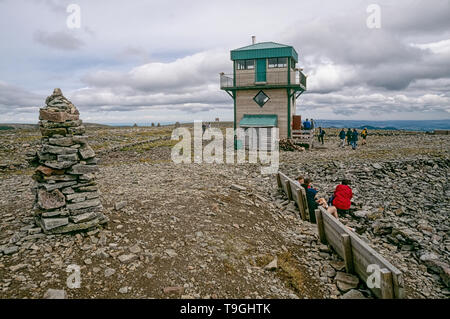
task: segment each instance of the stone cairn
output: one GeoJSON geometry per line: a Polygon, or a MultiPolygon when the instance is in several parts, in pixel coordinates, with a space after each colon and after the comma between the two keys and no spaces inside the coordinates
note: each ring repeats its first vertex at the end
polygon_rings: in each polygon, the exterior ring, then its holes
{"type": "Polygon", "coordinates": [[[34,188],[35,197],[34,210],[36,223],[48,234],[63,233],[84,230],[92,230],[98,226],[107,222],[107,217],[102,213],[103,207],[99,198],[99,192],[95,180],[95,173],[98,169],[97,165],[98,161],[95,157],[95,153],[88,144],[84,126],[79,118],[79,113],[76,107],[62,95],[61,90],[57,88],[46,100],[46,106],[40,109],[39,122],[42,139],[42,147],[36,152],[38,165],[32,178],[37,182],[34,188]]]}

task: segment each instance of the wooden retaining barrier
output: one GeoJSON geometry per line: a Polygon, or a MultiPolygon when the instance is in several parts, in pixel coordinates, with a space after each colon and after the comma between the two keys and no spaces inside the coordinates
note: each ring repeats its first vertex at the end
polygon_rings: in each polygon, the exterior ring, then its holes
{"type": "MultiPolygon", "coordinates": [[[[366,243],[355,233],[351,231],[337,219],[327,212],[325,208],[320,206],[314,211],[315,216],[314,220],[317,224],[319,237],[321,243],[330,245],[340,257],[344,260],[346,271],[356,275],[366,283],[370,282],[374,284],[367,285],[377,298],[388,299],[399,299],[404,298],[404,285],[403,276],[400,270],[395,267],[366,243]]],[[[284,174],[280,172],[277,175],[278,187],[284,191],[290,200],[294,200],[299,208],[300,214],[303,220],[307,217],[304,204],[307,204],[305,190],[284,174]]]]}
{"type": "Polygon", "coordinates": [[[317,221],[314,212],[310,212],[308,207],[306,193],[304,188],[296,183],[296,182],[281,172],[278,172],[277,177],[277,181],[279,188],[283,189],[284,192],[287,196],[289,200],[293,200],[296,204],[299,210],[302,220],[307,220],[313,223],[317,221]]]}

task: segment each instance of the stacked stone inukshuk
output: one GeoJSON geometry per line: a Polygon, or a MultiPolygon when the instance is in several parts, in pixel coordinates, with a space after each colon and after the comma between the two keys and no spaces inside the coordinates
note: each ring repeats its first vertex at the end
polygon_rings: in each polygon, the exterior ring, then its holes
{"type": "Polygon", "coordinates": [[[47,233],[51,234],[93,229],[99,225],[106,223],[107,219],[102,212],[103,208],[99,198],[98,186],[95,181],[95,173],[98,169],[94,150],[88,145],[84,127],[79,117],[79,113],[75,106],[63,96],[60,89],[55,89],[52,95],[46,98],[46,106],[40,109],[39,122],[42,138],[42,145],[36,156],[39,164],[32,178],[36,181],[34,210],[36,223],[47,233]]]}

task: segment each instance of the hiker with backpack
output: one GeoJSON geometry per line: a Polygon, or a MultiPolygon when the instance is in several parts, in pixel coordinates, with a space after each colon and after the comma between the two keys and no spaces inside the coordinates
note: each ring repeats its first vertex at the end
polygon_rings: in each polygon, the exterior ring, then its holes
{"type": "Polygon", "coordinates": [[[351,143],[352,137],[352,132],[350,128],[349,127],[346,133],[347,141],[347,142],[348,147],[351,143]]]}
{"type": "Polygon", "coordinates": [[[320,126],[319,128],[318,139],[319,143],[321,142],[323,146],[324,142],[324,136],[326,133],[320,126]]]}
{"type": "Polygon", "coordinates": [[[346,133],[343,127],[339,134],[340,142],[341,140],[340,145],[340,147],[345,147],[345,143],[346,133]]]}
{"type": "Polygon", "coordinates": [[[365,145],[366,144],[366,140],[368,133],[367,128],[364,128],[362,132],[361,133],[362,141],[361,145],[365,145]]]}

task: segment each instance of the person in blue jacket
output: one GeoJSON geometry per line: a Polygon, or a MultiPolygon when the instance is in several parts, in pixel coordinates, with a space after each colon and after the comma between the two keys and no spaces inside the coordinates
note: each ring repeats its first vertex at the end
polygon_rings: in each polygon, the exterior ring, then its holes
{"type": "Polygon", "coordinates": [[[315,217],[314,211],[318,208],[318,205],[316,197],[318,190],[314,189],[311,185],[312,180],[310,178],[306,178],[305,177],[304,182],[301,186],[305,189],[305,193],[306,193],[308,207],[310,214],[310,218],[314,219],[314,220],[311,220],[311,222],[315,222],[315,217]]]}
{"type": "Polygon", "coordinates": [[[358,136],[359,135],[356,129],[354,129],[352,133],[352,138],[351,143],[352,141],[352,149],[355,150],[357,146],[358,136]]]}
{"type": "Polygon", "coordinates": [[[311,129],[311,124],[307,118],[303,123],[303,126],[304,130],[308,130],[311,129]]]}

